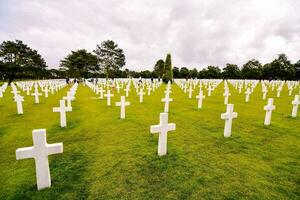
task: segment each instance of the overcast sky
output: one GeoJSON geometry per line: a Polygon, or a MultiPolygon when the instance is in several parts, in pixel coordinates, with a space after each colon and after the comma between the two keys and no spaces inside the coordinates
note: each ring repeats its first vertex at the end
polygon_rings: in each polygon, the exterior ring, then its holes
{"type": "Polygon", "coordinates": [[[176,0],[170,1],[158,0],[29,0],[0,0],[0,41],[19,39],[38,51],[46,60],[49,67],[54,68],[59,65],[59,61],[73,50],[84,48],[91,52],[102,41],[109,39],[113,40],[124,50],[126,57],[126,68],[133,70],[139,70],[152,69],[156,61],[161,58],[165,59],[166,53],[172,53],[173,66],[195,67],[200,69],[208,65],[217,65],[223,68],[226,63],[234,63],[241,65],[250,59],[257,58],[263,63],[269,62],[280,53],[286,53],[290,60],[294,62],[300,59],[300,0],[218,0],[214,1],[204,0],[176,0]]]}

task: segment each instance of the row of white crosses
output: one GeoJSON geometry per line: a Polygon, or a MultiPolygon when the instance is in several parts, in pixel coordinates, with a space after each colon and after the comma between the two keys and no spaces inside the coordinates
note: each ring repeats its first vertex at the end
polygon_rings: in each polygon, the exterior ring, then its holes
{"type": "Polygon", "coordinates": [[[171,84],[169,80],[165,92],[165,96],[161,101],[165,103],[164,109],[164,113],[160,113],[160,122],[158,125],[154,125],[150,126],[150,132],[154,134],[155,133],[159,133],[158,144],[158,154],[159,156],[163,156],[167,154],[167,135],[169,131],[173,131],[176,129],[176,125],[173,123],[168,123],[169,101],[170,102],[174,101],[172,100],[174,99],[170,98],[170,93],[172,93],[171,88],[171,84]]]}
{"type": "MultiPolygon", "coordinates": [[[[32,131],[33,139],[33,147],[20,148],[16,150],[16,156],[17,160],[22,159],[31,158],[35,158],[37,184],[38,190],[46,188],[51,186],[51,180],[48,160],[48,156],[54,154],[63,153],[63,143],[51,144],[47,144],[46,137],[46,129],[40,129],[32,131]]],[[[160,114],[160,123],[157,125],[150,126],[150,133],[159,133],[158,146],[158,155],[163,156],[167,154],[167,132],[176,130],[176,125],[173,123],[168,123],[168,114],[165,106],[165,112],[160,114]]],[[[232,128],[232,120],[237,118],[238,114],[234,110],[234,104],[227,104],[227,108],[226,112],[221,114],[221,119],[225,119],[224,137],[230,137],[232,128]]],[[[263,108],[266,110],[265,125],[270,125],[272,112],[276,108],[273,104],[273,99],[269,98],[268,101],[268,105],[263,108]]],[[[125,117],[125,106],[130,104],[125,101],[125,96],[121,96],[121,102],[117,102],[116,105],[121,107],[121,118],[125,117]]],[[[299,95],[296,95],[294,101],[292,102],[293,106],[293,115],[296,116],[297,114],[298,106],[300,103],[299,99],[299,95]]],[[[169,102],[170,99],[166,101],[166,100],[171,92],[171,85],[168,84],[167,89],[166,87],[164,102],[169,102]]],[[[77,85],[70,90],[74,95],[76,93],[77,85]]],[[[200,90],[198,94],[202,96],[202,90],[200,90]]]]}
{"type": "Polygon", "coordinates": [[[60,105],[59,107],[55,107],[53,108],[53,112],[59,112],[60,114],[60,126],[62,127],[66,127],[67,125],[66,112],[70,112],[72,111],[71,100],[72,102],[75,98],[75,95],[77,90],[78,84],[76,83],[69,89],[71,90],[67,92],[67,96],[62,99],[59,101],[60,105]],[[65,100],[67,100],[67,107],[65,104],[65,100]]]}
{"type": "MultiPolygon", "coordinates": [[[[25,87],[29,88],[29,84],[31,88],[34,84],[35,90],[35,92],[31,95],[35,96],[35,103],[39,104],[39,96],[41,96],[41,93],[38,92],[38,84],[40,84],[38,80],[38,82],[29,81],[27,82],[17,82],[16,81],[16,85],[13,83],[11,84],[12,92],[14,95],[14,101],[16,102],[17,108],[17,113],[19,114],[23,114],[23,108],[24,96],[22,96],[18,93],[20,93],[17,88],[16,86],[17,85],[21,88],[25,87]]],[[[65,84],[62,83],[61,80],[59,81],[56,80],[55,83],[61,83],[56,87],[61,89],[65,84]]],[[[50,81],[49,81],[50,83],[52,82],[50,81]]],[[[29,91],[31,90],[26,90],[29,91]]]]}
{"type": "Polygon", "coordinates": [[[4,97],[3,96],[4,91],[5,92],[8,85],[8,83],[4,83],[1,87],[0,85],[0,98],[4,97]]]}

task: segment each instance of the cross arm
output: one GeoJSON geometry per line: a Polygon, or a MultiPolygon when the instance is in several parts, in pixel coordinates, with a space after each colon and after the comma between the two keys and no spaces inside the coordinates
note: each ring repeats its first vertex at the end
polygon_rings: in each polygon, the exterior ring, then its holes
{"type": "Polygon", "coordinates": [[[64,152],[63,151],[63,143],[57,143],[55,144],[47,144],[46,146],[48,150],[48,155],[56,154],[64,152]]]}
{"type": "Polygon", "coordinates": [[[150,126],[150,132],[152,133],[156,133],[161,131],[162,129],[161,125],[154,125],[150,126]]]}
{"type": "Polygon", "coordinates": [[[16,151],[16,159],[18,160],[22,159],[33,158],[35,153],[34,148],[35,147],[27,147],[23,148],[18,148],[16,151]]]}

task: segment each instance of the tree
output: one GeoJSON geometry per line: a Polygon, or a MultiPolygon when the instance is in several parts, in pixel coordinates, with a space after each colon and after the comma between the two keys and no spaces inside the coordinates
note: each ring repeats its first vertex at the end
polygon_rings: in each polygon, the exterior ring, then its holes
{"type": "Polygon", "coordinates": [[[111,40],[107,40],[96,46],[96,50],[92,51],[97,55],[98,61],[98,63],[102,71],[106,74],[106,75],[107,80],[109,76],[113,76],[115,72],[121,69],[125,64],[125,56],[122,49],[117,47],[119,46],[113,41],[111,40]]]}
{"type": "Polygon", "coordinates": [[[180,71],[178,67],[174,67],[173,70],[173,74],[174,78],[181,78],[181,76],[180,71]]]}
{"type": "Polygon", "coordinates": [[[223,72],[222,72],[224,80],[225,79],[237,79],[241,78],[241,72],[237,65],[233,64],[231,64],[227,63],[225,68],[223,68],[223,72]]]}
{"type": "Polygon", "coordinates": [[[295,78],[296,72],[295,66],[290,63],[292,62],[290,62],[285,54],[279,54],[277,59],[274,60],[270,63],[264,65],[263,70],[263,77],[266,79],[277,79],[290,80],[295,78]]]}
{"type": "Polygon", "coordinates": [[[205,78],[218,79],[222,77],[221,69],[218,67],[212,66],[208,66],[207,69],[203,69],[202,72],[202,76],[205,78]]]}
{"type": "Polygon", "coordinates": [[[61,61],[60,66],[62,70],[66,70],[67,74],[71,77],[78,78],[83,77],[88,78],[93,76],[93,73],[98,71],[99,69],[97,58],[96,56],[88,52],[84,49],[82,49],[75,51],[71,51],[71,53],[65,58],[61,61]]]}
{"type": "Polygon", "coordinates": [[[294,66],[296,70],[296,79],[299,80],[300,80],[300,60],[298,60],[294,65],[294,66]]]}
{"type": "Polygon", "coordinates": [[[243,66],[241,71],[243,76],[243,78],[248,79],[261,79],[262,77],[262,66],[260,62],[257,60],[253,59],[251,60],[250,60],[246,63],[243,66]]]}
{"type": "Polygon", "coordinates": [[[167,82],[171,81],[172,83],[173,79],[173,72],[172,67],[171,54],[167,54],[165,63],[164,70],[163,81],[167,83],[167,82]]]}
{"type": "Polygon", "coordinates": [[[183,66],[180,70],[181,79],[182,78],[189,78],[190,77],[188,68],[184,67],[183,66]]]}
{"type": "Polygon", "coordinates": [[[198,72],[196,68],[195,68],[191,70],[190,69],[189,75],[190,73],[191,78],[197,78],[198,74],[198,72]]]}
{"type": "Polygon", "coordinates": [[[37,51],[32,49],[21,41],[17,40],[15,41],[4,41],[0,46],[0,59],[1,63],[0,66],[1,67],[0,72],[0,77],[2,77],[9,80],[9,85],[16,77],[30,77],[39,78],[46,70],[47,66],[45,61],[42,57],[37,51]]]}
{"type": "Polygon", "coordinates": [[[165,62],[161,59],[159,59],[156,63],[154,67],[154,72],[158,78],[159,77],[162,78],[164,73],[164,68],[165,62]]]}

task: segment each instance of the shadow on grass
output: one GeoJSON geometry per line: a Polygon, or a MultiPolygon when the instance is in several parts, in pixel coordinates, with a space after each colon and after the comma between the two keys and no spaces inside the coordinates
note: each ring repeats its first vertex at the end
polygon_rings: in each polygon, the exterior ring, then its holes
{"type": "Polygon", "coordinates": [[[67,132],[78,127],[79,127],[80,123],[80,121],[78,120],[75,120],[67,122],[67,126],[66,127],[62,127],[60,126],[60,122],[57,122],[59,123],[53,125],[48,131],[50,133],[56,133],[67,132]]]}
{"type": "Polygon", "coordinates": [[[6,132],[6,128],[0,128],[0,137],[4,135],[6,132]]]}
{"type": "Polygon", "coordinates": [[[84,178],[84,175],[87,170],[87,157],[79,152],[69,154],[65,154],[53,156],[56,157],[50,160],[50,168],[52,187],[39,191],[37,189],[36,184],[32,185],[25,182],[17,188],[12,199],[20,199],[24,200],[29,199],[88,199],[88,185],[84,178]]]}
{"type": "MultiPolygon", "coordinates": [[[[195,184],[192,183],[197,180],[194,179],[196,173],[194,165],[182,156],[177,154],[171,153],[165,156],[159,157],[158,155],[146,156],[142,159],[145,161],[140,163],[136,166],[139,168],[138,172],[143,179],[145,179],[147,188],[144,189],[146,190],[144,193],[146,199],[162,199],[166,198],[185,199],[189,199],[192,195],[195,189],[195,184]],[[167,184],[170,190],[166,191],[165,189],[167,184]]],[[[200,181],[199,186],[205,183],[200,181]]]]}

